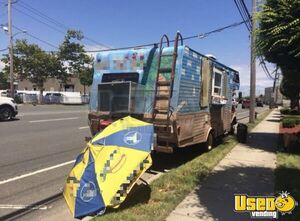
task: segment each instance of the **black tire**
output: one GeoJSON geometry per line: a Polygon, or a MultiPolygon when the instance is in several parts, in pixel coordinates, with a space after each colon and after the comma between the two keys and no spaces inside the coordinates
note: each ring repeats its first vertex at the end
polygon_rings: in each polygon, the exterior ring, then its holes
{"type": "Polygon", "coordinates": [[[237,121],[235,117],[233,121],[232,121],[229,133],[230,135],[234,135],[235,130],[235,126],[237,123],[237,121]]]}
{"type": "Polygon", "coordinates": [[[234,125],[235,124],[231,124],[230,131],[229,130],[229,135],[234,135],[235,130],[234,125]]]}
{"type": "Polygon", "coordinates": [[[210,132],[208,136],[207,141],[206,140],[204,147],[205,145],[205,150],[208,151],[210,151],[213,147],[213,143],[214,137],[213,139],[213,134],[210,132]]]}
{"type": "Polygon", "coordinates": [[[11,120],[13,117],[13,112],[12,108],[8,106],[3,106],[5,107],[1,107],[0,110],[0,120],[11,120]]]}

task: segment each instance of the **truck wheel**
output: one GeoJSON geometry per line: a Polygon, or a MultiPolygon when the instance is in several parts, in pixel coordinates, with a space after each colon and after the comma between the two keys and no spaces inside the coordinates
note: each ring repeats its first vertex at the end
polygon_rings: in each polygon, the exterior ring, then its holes
{"type": "Polygon", "coordinates": [[[0,111],[0,120],[8,120],[12,119],[13,113],[12,109],[10,107],[6,106],[5,106],[1,108],[0,111]]]}
{"type": "Polygon", "coordinates": [[[208,136],[207,141],[205,143],[205,149],[206,151],[210,151],[212,149],[213,145],[213,136],[211,132],[210,132],[208,136]]]}

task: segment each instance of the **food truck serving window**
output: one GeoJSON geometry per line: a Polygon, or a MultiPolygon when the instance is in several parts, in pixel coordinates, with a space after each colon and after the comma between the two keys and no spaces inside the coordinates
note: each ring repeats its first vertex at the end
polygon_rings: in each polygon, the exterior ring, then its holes
{"type": "Polygon", "coordinates": [[[103,82],[115,82],[117,81],[122,82],[129,81],[133,82],[138,83],[139,78],[139,74],[135,72],[131,72],[127,73],[111,73],[103,74],[102,81],[103,82]]]}
{"type": "Polygon", "coordinates": [[[213,95],[216,96],[220,96],[222,93],[222,72],[216,71],[214,71],[213,86],[213,95]]]}

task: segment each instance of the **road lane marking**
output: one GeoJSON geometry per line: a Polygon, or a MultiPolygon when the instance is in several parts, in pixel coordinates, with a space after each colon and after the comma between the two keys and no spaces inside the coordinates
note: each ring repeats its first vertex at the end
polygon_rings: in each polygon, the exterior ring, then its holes
{"type": "Polygon", "coordinates": [[[88,129],[90,127],[88,126],[85,126],[77,128],[81,130],[82,129],[88,129]]]}
{"type": "Polygon", "coordinates": [[[8,183],[14,181],[18,180],[31,176],[41,173],[51,170],[61,167],[71,164],[72,164],[76,161],[74,160],[70,160],[72,161],[69,161],[59,164],[49,167],[32,172],[25,174],[21,175],[11,178],[1,181],[0,180],[0,185],[8,183]]]}
{"type": "Polygon", "coordinates": [[[66,114],[70,114],[75,113],[73,114],[89,113],[89,111],[84,111],[86,110],[82,111],[57,111],[55,112],[51,111],[53,112],[48,111],[38,112],[25,112],[21,114],[16,115],[22,117],[27,116],[25,117],[29,116],[33,116],[46,115],[51,115],[66,114]]]}
{"type": "Polygon", "coordinates": [[[59,118],[53,119],[39,120],[29,121],[29,123],[35,123],[46,122],[57,121],[72,120],[78,119],[78,117],[75,117],[71,118],[59,118]]]}
{"type": "Polygon", "coordinates": [[[249,110],[244,111],[238,112],[237,113],[237,114],[248,113],[249,113],[249,110]]]}
{"type": "Polygon", "coordinates": [[[38,205],[34,206],[30,205],[21,205],[5,204],[0,204],[0,209],[23,209],[38,210],[46,210],[51,208],[43,205],[38,205]]]}

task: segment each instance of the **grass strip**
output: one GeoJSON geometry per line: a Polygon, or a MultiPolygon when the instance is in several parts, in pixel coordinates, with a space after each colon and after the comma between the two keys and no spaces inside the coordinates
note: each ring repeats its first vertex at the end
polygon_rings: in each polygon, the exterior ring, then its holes
{"type": "MultiPolygon", "coordinates": [[[[275,192],[288,191],[295,199],[299,204],[300,202],[300,153],[290,153],[282,152],[278,151],[277,154],[275,174],[275,192]]],[[[278,220],[283,221],[300,221],[300,211],[298,206],[293,210],[292,215],[280,216],[278,220]]],[[[300,116],[294,115],[283,115],[283,120],[292,119],[299,119],[300,116]]]]}
{"type": "MultiPolygon", "coordinates": [[[[300,156],[299,154],[295,154],[279,152],[277,154],[277,167],[275,171],[275,190],[276,192],[287,191],[292,195],[299,204],[300,202],[300,156]]],[[[284,216],[280,216],[280,220],[285,221],[299,221],[300,219],[300,213],[299,206],[293,210],[292,215],[284,216]]]]}
{"type": "Polygon", "coordinates": [[[259,114],[258,115],[258,116],[254,123],[247,123],[247,125],[250,132],[257,124],[258,124],[269,115],[272,110],[270,109],[268,109],[264,111],[259,114]]]}
{"type": "MultiPolygon", "coordinates": [[[[209,152],[204,153],[190,161],[176,168],[171,170],[151,183],[150,186],[146,185],[127,197],[126,201],[121,205],[119,209],[109,209],[106,214],[99,217],[95,217],[93,221],[113,221],[117,220],[120,221],[147,220],[151,221],[160,220],[164,220],[172,211],[199,183],[204,177],[208,176],[212,170],[233,148],[238,143],[234,137],[229,137],[224,143],[219,145],[209,152]]],[[[251,124],[247,124],[250,130],[256,126],[260,122],[269,114],[271,110],[267,110],[259,115],[255,123],[251,124]]]]}

